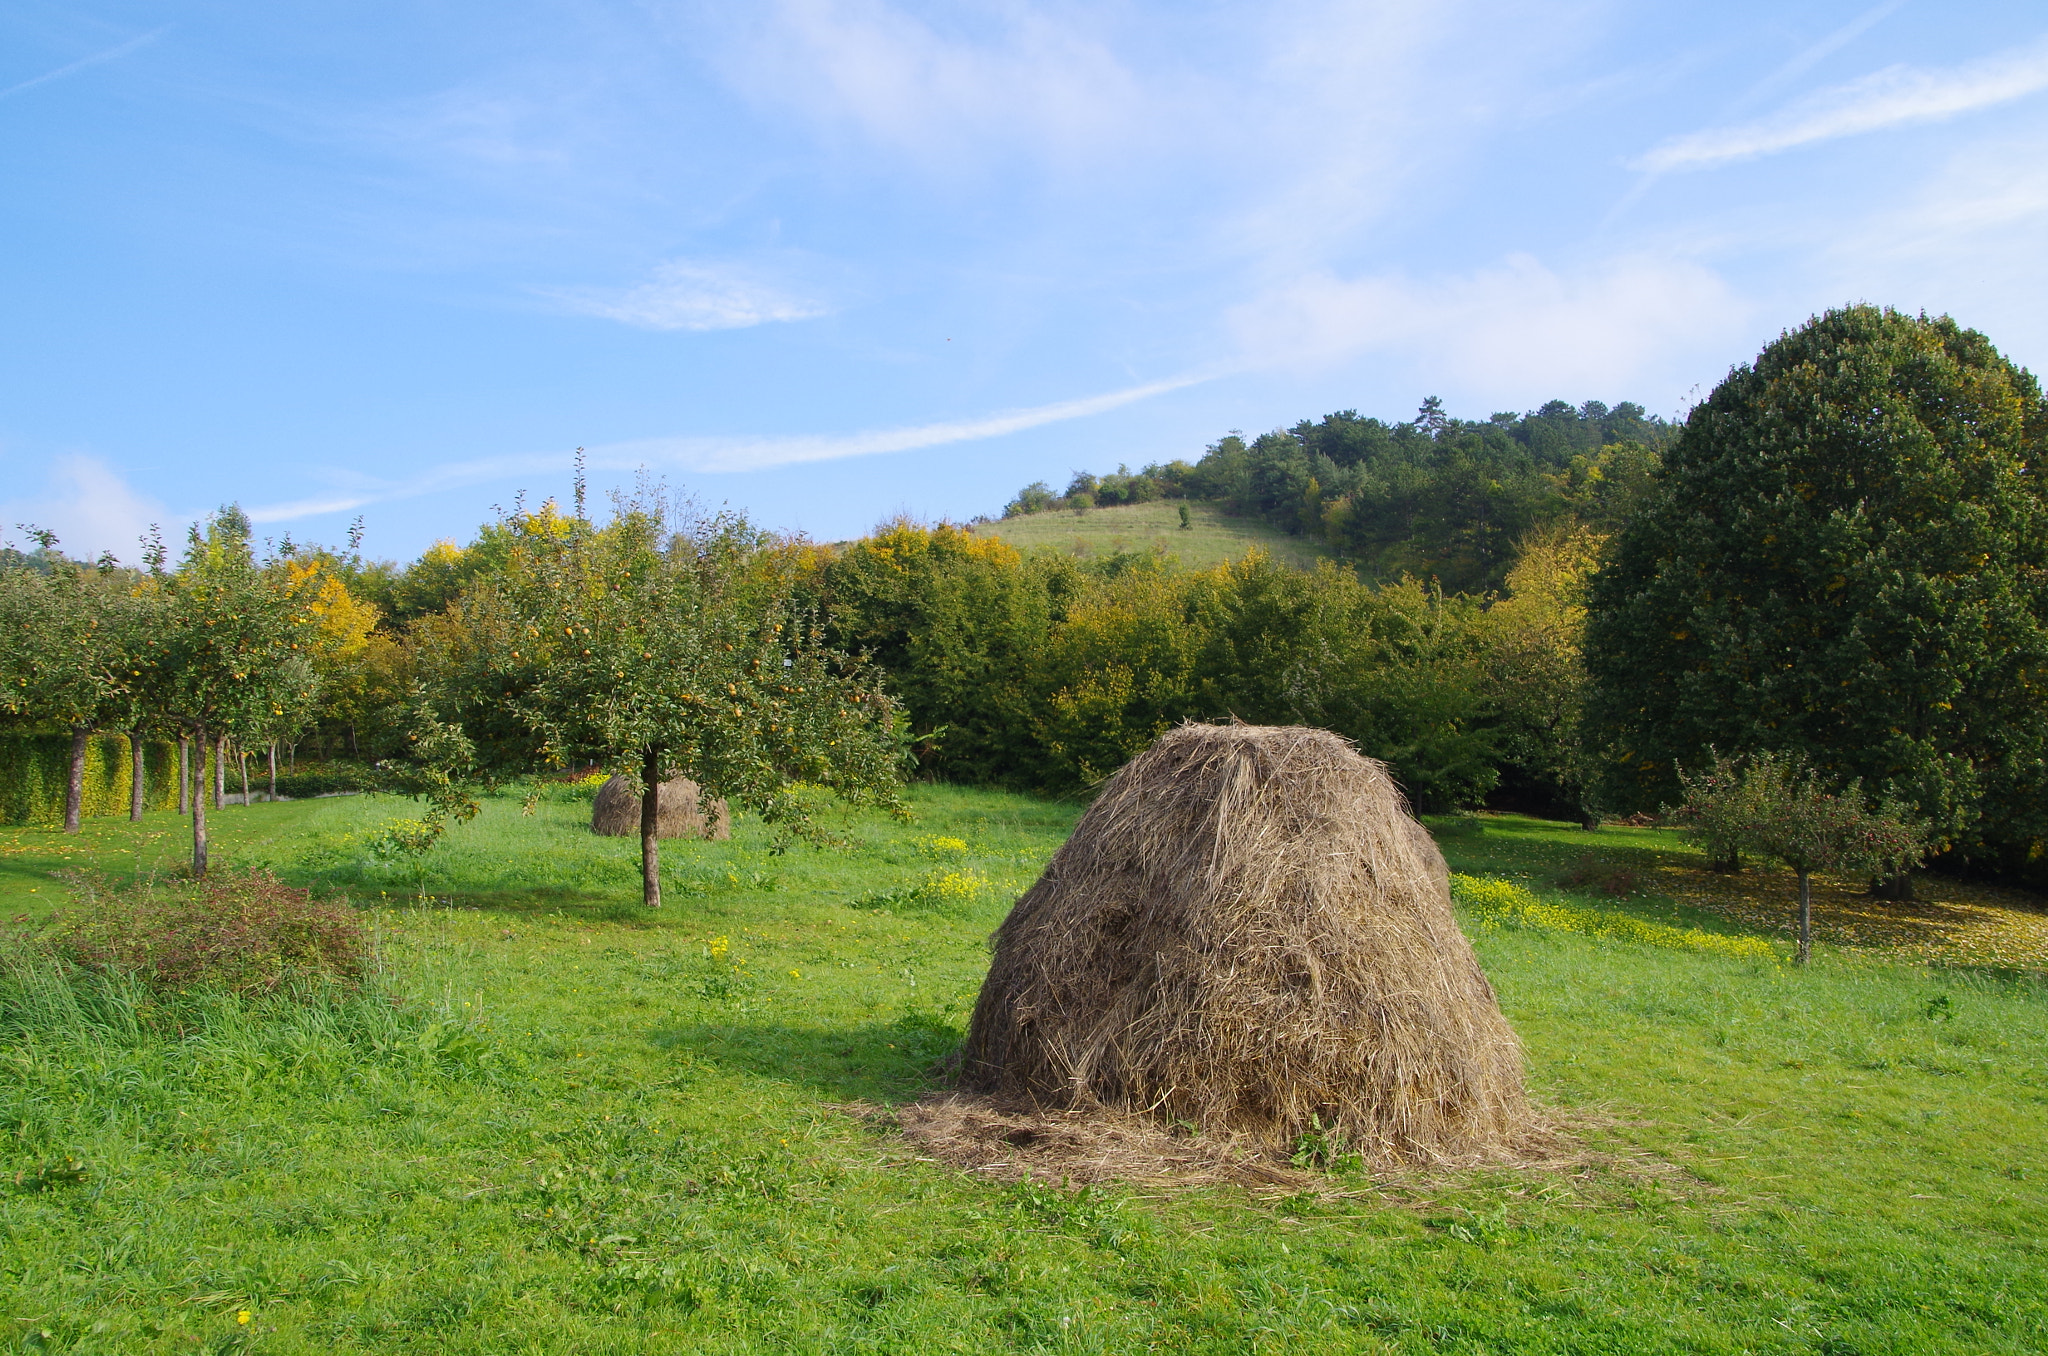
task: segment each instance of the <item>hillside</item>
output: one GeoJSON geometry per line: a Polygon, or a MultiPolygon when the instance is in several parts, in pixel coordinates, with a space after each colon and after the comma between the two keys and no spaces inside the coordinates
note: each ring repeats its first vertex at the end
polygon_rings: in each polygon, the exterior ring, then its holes
{"type": "Polygon", "coordinates": [[[1021,549],[1048,548],[1083,557],[1103,557],[1119,551],[1163,551],[1176,556],[1185,567],[1200,568],[1242,557],[1251,547],[1261,548],[1283,563],[1310,569],[1324,554],[1312,540],[1292,536],[1258,520],[1228,515],[1214,504],[1188,503],[1193,527],[1184,531],[1179,526],[1180,501],[1156,501],[1148,503],[1089,509],[1082,512],[1055,510],[1029,514],[975,526],[977,534],[1000,537],[1021,549]]]}

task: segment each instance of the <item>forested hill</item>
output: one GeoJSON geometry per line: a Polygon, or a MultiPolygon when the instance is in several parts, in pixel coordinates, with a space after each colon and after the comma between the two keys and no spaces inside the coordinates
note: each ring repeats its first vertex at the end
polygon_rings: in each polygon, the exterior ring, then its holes
{"type": "Polygon", "coordinates": [[[1208,501],[1318,542],[1375,578],[1435,577],[1450,592],[1498,590],[1516,557],[1516,543],[1532,531],[1556,524],[1578,524],[1609,532],[1627,518],[1648,487],[1676,426],[1627,401],[1617,405],[1553,401],[1527,414],[1497,413],[1484,420],[1452,419],[1432,396],[1410,421],[1389,423],[1348,409],[1251,439],[1234,432],[1210,446],[1196,463],[1180,460],[1102,475],[1078,472],[1061,496],[1042,481],[1025,488],[1006,508],[1004,517],[1180,498],[1208,501]]]}

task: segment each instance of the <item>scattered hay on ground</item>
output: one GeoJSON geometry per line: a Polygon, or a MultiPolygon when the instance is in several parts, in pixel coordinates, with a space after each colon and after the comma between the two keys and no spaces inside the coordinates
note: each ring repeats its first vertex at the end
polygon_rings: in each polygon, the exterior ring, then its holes
{"type": "Polygon", "coordinates": [[[1331,733],[1307,728],[1183,725],[1118,771],[1002,927],[961,1058],[962,1089],[987,1100],[947,1102],[912,1131],[936,1142],[1043,1135],[1073,1161],[1175,1161],[1172,1128],[1188,1128],[1224,1157],[1186,1171],[1236,1173],[1239,1161],[1291,1162],[1306,1137],[1375,1165],[1518,1161],[1550,1132],[1524,1096],[1521,1049],[1453,916],[1444,861],[1382,766],[1331,733]]]}
{"type": "MultiPolygon", "coordinates": [[[[730,819],[725,799],[702,801],[698,783],[679,775],[663,783],[658,802],[657,837],[664,838],[684,837],[723,840],[731,837],[730,819]]],[[[593,798],[592,833],[604,836],[636,836],[640,833],[641,805],[638,782],[621,774],[608,779],[593,798]]]]}

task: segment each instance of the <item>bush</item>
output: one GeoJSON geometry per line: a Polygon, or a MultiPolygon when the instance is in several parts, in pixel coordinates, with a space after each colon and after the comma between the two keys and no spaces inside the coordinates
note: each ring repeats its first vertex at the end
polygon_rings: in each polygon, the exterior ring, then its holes
{"type": "MultiPolygon", "coordinates": [[[[370,791],[376,789],[376,775],[373,769],[359,764],[337,760],[319,764],[309,764],[298,770],[280,774],[277,779],[277,790],[281,796],[298,799],[333,793],[370,791]]],[[[251,789],[258,790],[268,789],[268,781],[259,771],[260,765],[253,765],[251,771],[251,789]]]]}
{"type": "Polygon", "coordinates": [[[86,887],[74,915],[58,917],[42,942],[54,956],[89,971],[131,977],[160,994],[214,988],[246,996],[266,995],[321,984],[358,985],[372,960],[369,934],[362,917],[344,903],[321,901],[263,871],[239,875],[223,872],[197,882],[145,882],[125,891],[103,892],[86,887]]]}

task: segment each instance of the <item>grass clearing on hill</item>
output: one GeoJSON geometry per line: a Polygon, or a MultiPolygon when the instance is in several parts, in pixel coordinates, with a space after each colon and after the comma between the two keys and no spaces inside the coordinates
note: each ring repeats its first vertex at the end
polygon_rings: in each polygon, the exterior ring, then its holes
{"type": "MultiPolygon", "coordinates": [[[[0,984],[0,1263],[13,1348],[91,1352],[1132,1352],[2031,1352],[2048,1342],[2048,994],[2010,969],[1939,968],[1823,945],[1813,968],[1465,915],[1480,957],[1528,1051],[1535,1094],[1578,1115],[1594,1148],[1658,1159],[1672,1170],[1333,1177],[1331,1194],[1262,1197],[1209,1186],[1176,1192],[973,1182],[839,1107],[910,1100],[958,1037],[986,963],[985,936],[1073,825],[1079,806],[950,787],[914,787],[915,824],[866,815],[844,824],[848,849],[776,852],[759,822],[742,819],[731,842],[665,844],[666,910],[638,909],[633,843],[589,836],[580,803],[495,799],[429,859],[421,907],[410,868],[374,846],[410,803],[366,797],[227,809],[213,817],[222,855],[369,906],[381,940],[382,970],[369,990],[295,1005],[203,997],[173,1034],[123,1023],[118,991],[69,1009],[17,963],[0,984]]],[[[1454,871],[1515,881],[1549,904],[1737,937],[1758,935],[1738,917],[1657,889],[1697,867],[1668,834],[1486,817],[1434,822],[1454,871]],[[1645,893],[1623,898],[1551,884],[1589,850],[1641,871],[1645,893]]],[[[140,825],[92,820],[85,835],[0,830],[0,898],[14,915],[43,913],[64,867],[130,874],[180,860],[182,822],[161,814],[140,825]]],[[[1782,883],[1756,872],[1759,900],[1782,883]]]]}
{"type": "Polygon", "coordinates": [[[1048,549],[1086,559],[1110,556],[1118,552],[1173,555],[1186,568],[1199,569],[1242,558],[1253,547],[1264,550],[1278,562],[1309,570],[1325,555],[1312,540],[1292,536],[1258,520],[1230,516],[1214,505],[1194,501],[1156,501],[1150,503],[1093,508],[1078,514],[1070,510],[1041,512],[977,525],[972,529],[980,535],[1001,537],[1021,550],[1048,549]],[[1190,510],[1191,528],[1180,530],[1178,512],[1183,502],[1190,510]]]}

